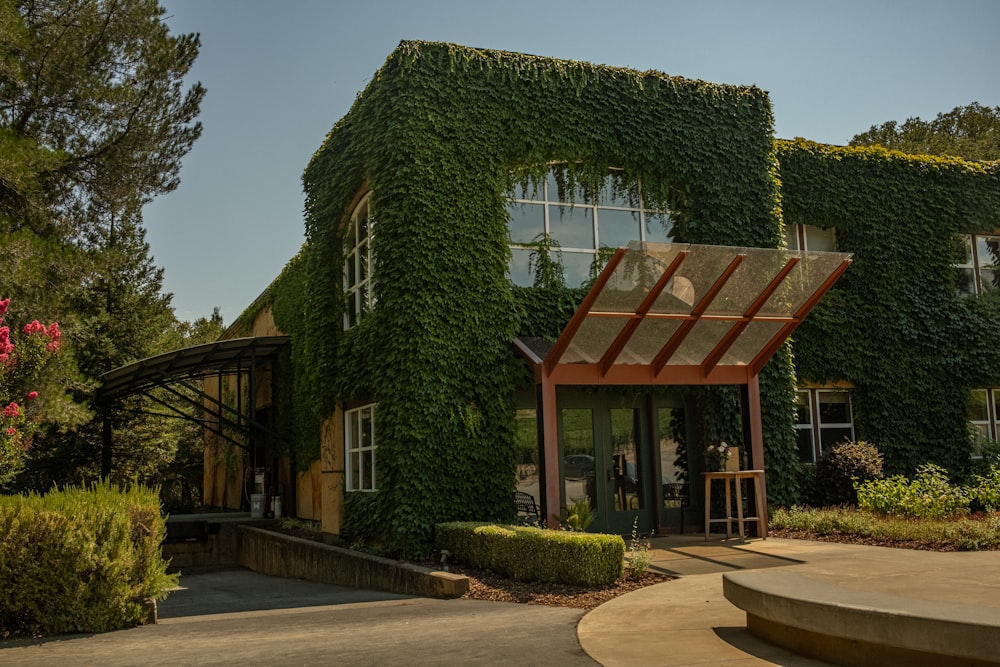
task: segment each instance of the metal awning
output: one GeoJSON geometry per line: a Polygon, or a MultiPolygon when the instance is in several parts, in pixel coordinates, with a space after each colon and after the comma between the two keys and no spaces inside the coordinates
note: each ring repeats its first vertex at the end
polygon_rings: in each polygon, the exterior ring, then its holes
{"type": "Polygon", "coordinates": [[[518,339],[515,343],[522,355],[554,384],[747,384],[762,368],[851,263],[850,254],[844,253],[698,245],[632,242],[628,247],[617,250],[554,345],[538,339],[518,339]]]}
{"type": "Polygon", "coordinates": [[[105,401],[131,394],[140,393],[154,386],[161,386],[164,382],[179,381],[203,377],[212,373],[235,372],[274,357],[291,340],[286,336],[271,336],[229,339],[180,349],[132,363],[105,373],[99,377],[102,383],[96,394],[98,402],[105,401]]]}
{"type": "MultiPolygon", "coordinates": [[[[110,371],[100,376],[102,384],[95,393],[95,403],[106,406],[129,395],[143,395],[169,412],[148,412],[159,416],[185,419],[196,423],[226,441],[249,452],[255,433],[263,433],[278,438],[267,426],[256,421],[256,403],[250,399],[243,407],[241,382],[245,375],[252,395],[256,386],[256,374],[258,369],[274,361],[280,351],[291,344],[288,336],[271,336],[229,339],[180,349],[139,361],[110,371]],[[229,376],[235,376],[237,384],[236,406],[225,405],[221,393],[211,396],[191,381],[203,379],[211,376],[229,376]],[[233,434],[243,434],[245,442],[234,438],[233,434]]],[[[112,463],[112,432],[108,414],[105,410],[101,458],[102,478],[110,474],[112,463]]]]}

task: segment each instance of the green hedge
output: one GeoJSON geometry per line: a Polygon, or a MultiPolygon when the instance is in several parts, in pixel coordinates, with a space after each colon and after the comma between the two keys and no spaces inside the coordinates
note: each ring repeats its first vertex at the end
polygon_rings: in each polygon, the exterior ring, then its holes
{"type": "Polygon", "coordinates": [[[169,575],[159,548],[165,534],[165,522],[160,514],[158,490],[138,486],[122,492],[107,485],[95,485],[87,489],[69,489],[38,495],[0,497],[0,636],[31,634],[47,635],[74,632],[102,632],[138,625],[145,621],[144,600],[163,598],[176,583],[176,575],[169,575]]]}
{"type": "Polygon", "coordinates": [[[448,551],[453,559],[469,566],[492,571],[518,580],[548,582],[587,586],[607,585],[616,582],[623,574],[625,544],[621,536],[561,531],[519,526],[507,526],[469,522],[450,522],[436,525],[436,549],[448,551]]]}

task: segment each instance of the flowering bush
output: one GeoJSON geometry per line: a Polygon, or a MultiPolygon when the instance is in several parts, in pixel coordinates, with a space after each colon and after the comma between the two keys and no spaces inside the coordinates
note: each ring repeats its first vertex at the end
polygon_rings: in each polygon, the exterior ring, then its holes
{"type": "Polygon", "coordinates": [[[725,442],[718,442],[708,446],[706,450],[706,471],[717,471],[724,470],[728,461],[731,456],[731,447],[725,442]]]}
{"type": "MultiPolygon", "coordinates": [[[[0,327],[0,410],[0,484],[9,481],[19,472],[24,462],[24,455],[30,445],[32,434],[37,426],[37,421],[29,412],[29,405],[39,397],[38,391],[30,388],[51,357],[59,349],[61,333],[56,322],[46,326],[34,319],[19,332],[12,332],[8,324],[0,327]]],[[[0,325],[9,308],[10,302],[9,298],[0,300],[0,325]]]]}

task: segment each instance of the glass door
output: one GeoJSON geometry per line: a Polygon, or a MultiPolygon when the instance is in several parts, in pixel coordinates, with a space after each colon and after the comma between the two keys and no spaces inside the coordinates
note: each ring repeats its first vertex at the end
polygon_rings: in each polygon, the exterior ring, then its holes
{"type": "Polygon", "coordinates": [[[634,407],[605,407],[601,414],[606,419],[604,447],[605,476],[608,482],[605,491],[607,495],[605,504],[608,516],[607,532],[621,534],[629,534],[635,525],[640,532],[647,533],[651,527],[650,513],[648,509],[648,476],[645,463],[648,457],[643,454],[649,449],[645,446],[644,409],[634,407]]]}
{"type": "Polygon", "coordinates": [[[638,398],[634,400],[622,396],[569,394],[559,399],[559,433],[562,462],[562,501],[565,508],[580,500],[587,500],[595,517],[589,531],[627,535],[631,533],[634,523],[642,533],[648,533],[652,528],[652,515],[650,508],[651,469],[646,411],[638,398]]]}
{"type": "Polygon", "coordinates": [[[686,441],[686,432],[685,411],[683,407],[657,406],[655,410],[656,439],[658,444],[657,453],[659,460],[661,500],[660,517],[661,527],[671,532],[684,532],[686,528],[685,513],[692,514],[693,510],[691,501],[698,498],[696,491],[692,486],[691,466],[686,441]]]}

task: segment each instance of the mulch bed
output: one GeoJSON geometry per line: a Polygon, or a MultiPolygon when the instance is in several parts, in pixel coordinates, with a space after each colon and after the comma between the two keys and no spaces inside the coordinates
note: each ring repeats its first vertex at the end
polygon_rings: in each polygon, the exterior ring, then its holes
{"type": "Polygon", "coordinates": [[[495,574],[461,566],[449,566],[449,572],[469,577],[470,587],[462,599],[471,599],[587,609],[592,609],[616,597],[641,588],[671,580],[671,576],[649,571],[633,579],[626,576],[611,585],[594,587],[588,587],[554,583],[524,582],[506,578],[495,574]]]}

